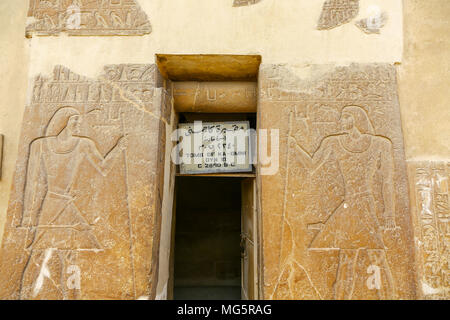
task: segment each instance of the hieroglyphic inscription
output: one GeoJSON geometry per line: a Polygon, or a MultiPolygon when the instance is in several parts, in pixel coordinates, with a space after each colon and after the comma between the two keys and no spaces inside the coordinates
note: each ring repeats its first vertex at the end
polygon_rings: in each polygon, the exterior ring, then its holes
{"type": "Polygon", "coordinates": [[[308,72],[298,72],[314,75],[310,78],[300,78],[292,67],[277,65],[262,65],[260,73],[260,97],[261,129],[280,128],[280,170],[275,176],[262,176],[262,203],[265,273],[265,297],[277,299],[390,299],[411,297],[415,294],[410,288],[414,283],[413,243],[401,125],[396,87],[395,68],[384,64],[362,65],[354,64],[348,67],[312,66],[308,72]],[[276,117],[267,115],[277,113],[276,117]]]}
{"type": "Polygon", "coordinates": [[[260,2],[262,0],[234,0],[233,5],[233,7],[236,7],[249,6],[260,2]]]}
{"type": "Polygon", "coordinates": [[[61,66],[55,67],[52,77],[36,76],[32,90],[31,103],[25,115],[18,159],[0,260],[0,299],[133,299],[143,296],[153,297],[156,289],[154,266],[156,259],[152,259],[154,240],[158,240],[157,212],[160,208],[160,175],[164,158],[160,156],[164,127],[170,117],[165,110],[166,100],[155,65],[130,65],[106,65],[104,74],[97,79],[82,77],[61,66]]]}
{"type": "Polygon", "coordinates": [[[450,270],[449,266],[450,250],[450,211],[449,192],[450,164],[446,162],[410,162],[409,167],[412,193],[414,193],[412,199],[416,199],[412,205],[415,218],[416,235],[419,239],[418,250],[418,260],[420,264],[421,273],[419,283],[423,298],[428,299],[450,299],[450,270]]]}
{"type": "Polygon", "coordinates": [[[136,2],[135,0],[30,0],[30,6],[28,16],[36,19],[27,28],[27,36],[38,35],[57,35],[61,32],[66,32],[70,35],[84,35],[88,36],[97,35],[141,35],[151,33],[151,26],[145,13],[136,2]]]}
{"type": "Polygon", "coordinates": [[[317,30],[325,30],[332,29],[339,26],[349,22],[357,16],[359,11],[359,0],[326,0],[323,6],[322,12],[318,23],[317,30]]]}

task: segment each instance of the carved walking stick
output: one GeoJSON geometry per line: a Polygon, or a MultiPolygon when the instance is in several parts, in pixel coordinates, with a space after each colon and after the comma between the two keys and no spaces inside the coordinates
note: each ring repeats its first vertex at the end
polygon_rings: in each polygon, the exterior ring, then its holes
{"type": "MultiPolygon", "coordinates": [[[[133,282],[133,291],[135,299],[137,298],[136,295],[135,273],[134,258],[134,245],[132,225],[131,214],[130,203],[129,180],[129,172],[128,161],[127,150],[125,149],[123,150],[125,169],[125,180],[127,196],[127,204],[128,216],[129,226],[130,248],[130,252],[132,272],[133,282]]],[[[125,126],[124,116],[125,112],[120,112],[120,116],[123,138],[128,136],[128,132],[125,126]]]]}

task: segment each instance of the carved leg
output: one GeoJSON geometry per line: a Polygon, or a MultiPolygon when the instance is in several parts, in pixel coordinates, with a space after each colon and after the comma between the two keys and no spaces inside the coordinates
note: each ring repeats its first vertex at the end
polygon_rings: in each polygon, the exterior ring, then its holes
{"type": "Polygon", "coordinates": [[[24,268],[22,275],[20,286],[19,296],[19,300],[28,300],[31,295],[29,291],[30,291],[30,286],[32,286],[28,283],[33,282],[29,280],[32,279],[32,275],[34,272],[30,269],[34,269],[33,268],[32,260],[34,260],[37,253],[35,251],[31,251],[24,268]]]}
{"type": "Polygon", "coordinates": [[[58,253],[56,249],[47,249],[45,250],[34,250],[31,252],[29,260],[24,270],[21,282],[20,299],[23,300],[59,300],[63,299],[63,294],[60,282],[60,278],[62,271],[62,264],[58,253]]]}
{"type": "Polygon", "coordinates": [[[380,276],[381,282],[379,290],[377,292],[379,299],[384,300],[390,300],[394,298],[394,290],[393,279],[391,271],[387,261],[386,254],[385,250],[381,249],[369,249],[368,254],[371,264],[379,268],[381,274],[380,276]]]}
{"type": "Polygon", "coordinates": [[[352,296],[355,278],[354,275],[355,264],[358,256],[358,250],[352,249],[341,249],[339,256],[339,263],[336,280],[334,284],[334,298],[337,300],[350,300],[352,296]]]}

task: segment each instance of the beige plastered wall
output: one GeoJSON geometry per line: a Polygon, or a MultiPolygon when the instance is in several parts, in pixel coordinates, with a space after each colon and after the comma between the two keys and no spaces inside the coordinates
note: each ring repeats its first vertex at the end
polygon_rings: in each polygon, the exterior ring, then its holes
{"type": "Polygon", "coordinates": [[[139,0],[140,5],[148,15],[153,31],[149,35],[133,37],[68,37],[63,34],[58,37],[35,37],[29,40],[24,37],[28,4],[26,0],[0,0],[0,47],[1,51],[0,68],[4,77],[0,82],[0,133],[5,135],[3,178],[0,182],[0,242],[2,234],[16,158],[24,108],[27,102],[29,84],[37,74],[50,75],[55,64],[62,64],[78,74],[90,77],[97,77],[105,64],[134,63],[155,63],[155,53],[174,54],[260,54],[265,64],[280,63],[298,66],[299,74],[311,64],[339,64],[380,62],[398,64],[400,84],[400,94],[407,158],[450,158],[448,114],[449,48],[448,21],[450,2],[446,0],[361,0],[360,15],[352,22],[329,31],[317,31],[316,27],[322,8],[323,0],[263,0],[257,5],[239,8],[232,8],[232,0],[139,0]],[[355,26],[353,22],[366,16],[368,7],[375,3],[388,13],[388,22],[379,35],[367,35],[355,26]]]}
{"type": "Polygon", "coordinates": [[[399,89],[400,103],[403,121],[404,138],[406,147],[406,156],[409,161],[421,160],[450,161],[450,18],[450,0],[404,0],[404,53],[402,64],[398,66],[399,74],[399,89]]]}
{"type": "Polygon", "coordinates": [[[2,75],[0,82],[0,133],[5,136],[3,155],[2,179],[0,181],[0,245],[2,238],[9,196],[17,154],[21,124],[25,107],[28,82],[29,56],[29,44],[24,38],[24,24],[27,13],[27,7],[24,5],[25,1],[9,0],[2,0],[0,3],[0,71],[2,75]]]}

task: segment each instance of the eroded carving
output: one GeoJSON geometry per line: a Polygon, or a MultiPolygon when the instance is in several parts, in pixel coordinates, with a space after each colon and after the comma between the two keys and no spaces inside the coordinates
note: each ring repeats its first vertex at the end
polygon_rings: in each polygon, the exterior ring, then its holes
{"type": "MultiPolygon", "coordinates": [[[[293,138],[291,141],[298,157],[305,167],[314,172],[333,154],[337,166],[343,182],[344,194],[342,202],[334,211],[329,214],[326,220],[309,225],[310,228],[318,230],[308,249],[339,249],[339,264],[335,286],[335,299],[350,299],[353,287],[354,271],[354,265],[358,258],[358,252],[362,249],[367,249],[370,257],[380,260],[388,273],[387,278],[391,279],[390,273],[385,257],[385,247],[382,234],[382,225],[376,216],[374,195],[372,189],[372,179],[378,171],[381,175],[383,180],[382,190],[384,203],[384,211],[383,220],[385,229],[395,229],[393,187],[394,164],[391,141],[385,137],[377,136],[366,111],[362,107],[356,106],[345,106],[342,110],[340,118],[341,130],[332,135],[326,136],[320,143],[319,149],[310,156],[293,138]]],[[[392,298],[392,281],[388,282],[386,298],[392,298]]]]}
{"type": "Polygon", "coordinates": [[[234,0],[233,5],[233,7],[237,7],[248,6],[259,3],[262,0],[234,0]]]}
{"type": "Polygon", "coordinates": [[[161,81],[154,65],[106,65],[104,74],[97,80],[82,77],[61,66],[55,67],[52,78],[37,76],[33,88],[31,104],[25,115],[19,154],[0,259],[0,299],[100,299],[104,298],[133,299],[143,295],[152,296],[156,285],[152,258],[153,242],[158,236],[154,218],[160,207],[159,176],[164,158],[158,157],[162,142],[162,128],[171,116],[167,112],[166,94],[159,87],[161,81]]]}
{"type": "Polygon", "coordinates": [[[342,25],[349,22],[357,16],[359,11],[359,0],[326,0],[323,6],[322,12],[318,23],[317,30],[328,30],[342,25]]]}
{"type": "Polygon", "coordinates": [[[77,249],[92,250],[100,250],[102,246],[93,232],[92,228],[83,216],[75,203],[75,197],[72,189],[76,178],[79,174],[83,160],[86,159],[101,175],[106,176],[112,168],[115,159],[126,146],[122,138],[106,156],[101,155],[96,146],[96,142],[88,138],[80,137],[80,127],[81,115],[78,110],[68,107],[62,107],[57,111],[48,124],[45,137],[38,138],[31,143],[30,152],[27,169],[24,204],[24,210],[20,227],[29,228],[29,240],[31,244],[26,249],[30,251],[30,256],[23,274],[20,297],[24,299],[37,298],[40,292],[47,292],[57,288],[47,288],[46,285],[62,284],[59,278],[67,268],[60,256],[73,254],[77,249]],[[52,259],[56,259],[60,268],[43,273],[52,259]],[[37,269],[41,270],[37,279],[33,277],[37,269]],[[52,281],[44,281],[43,275],[52,281]]]}
{"type": "Polygon", "coordinates": [[[151,33],[151,26],[145,13],[134,0],[30,0],[30,6],[28,16],[36,19],[27,28],[26,36],[30,37],[35,34],[44,36],[53,35],[57,35],[62,32],[66,32],[70,35],[84,35],[88,36],[99,35],[141,35],[151,33]]]}
{"type": "Polygon", "coordinates": [[[450,248],[450,212],[449,191],[450,165],[445,162],[413,162],[409,164],[410,179],[410,183],[414,201],[413,206],[415,217],[416,236],[419,238],[418,249],[418,260],[420,264],[420,289],[424,299],[450,299],[450,270],[449,266],[450,248]]]}
{"type": "Polygon", "coordinates": [[[412,296],[410,288],[414,281],[412,250],[412,231],[408,205],[406,173],[394,68],[386,65],[354,65],[339,68],[312,66],[310,72],[315,77],[304,79],[297,77],[293,69],[283,66],[263,66],[260,73],[261,112],[266,115],[276,111],[280,117],[262,117],[262,128],[280,128],[281,166],[278,175],[262,177],[262,200],[263,216],[271,226],[262,231],[265,242],[264,251],[272,253],[265,255],[265,294],[267,298],[288,299],[392,299],[412,296]],[[304,279],[294,285],[293,279],[304,279]]]}

